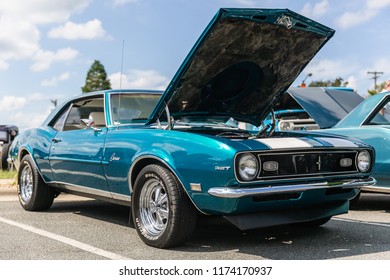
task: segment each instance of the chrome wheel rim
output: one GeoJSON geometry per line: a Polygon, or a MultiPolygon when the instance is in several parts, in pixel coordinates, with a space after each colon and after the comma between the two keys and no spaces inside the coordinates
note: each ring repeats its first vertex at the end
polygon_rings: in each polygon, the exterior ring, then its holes
{"type": "Polygon", "coordinates": [[[158,237],[162,235],[167,226],[169,218],[169,202],[165,187],[161,183],[159,180],[153,178],[146,181],[141,190],[139,208],[140,218],[143,228],[148,234],[154,237],[158,237]]]}
{"type": "Polygon", "coordinates": [[[20,181],[20,195],[22,199],[25,203],[29,202],[31,198],[33,189],[33,177],[32,170],[29,164],[26,164],[23,168],[21,172],[20,181]]]}

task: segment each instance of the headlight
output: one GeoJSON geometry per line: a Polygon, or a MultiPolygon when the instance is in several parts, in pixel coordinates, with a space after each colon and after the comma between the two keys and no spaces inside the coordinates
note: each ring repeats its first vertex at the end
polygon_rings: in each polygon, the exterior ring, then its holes
{"type": "Polygon", "coordinates": [[[280,130],[291,130],[292,128],[291,123],[289,122],[284,122],[286,121],[282,122],[281,122],[280,126],[280,130]]]}
{"type": "Polygon", "coordinates": [[[256,158],[253,154],[247,153],[248,154],[244,154],[239,158],[238,165],[238,171],[241,178],[246,181],[250,181],[250,180],[254,179],[258,171],[258,162],[256,158]]]}
{"type": "Polygon", "coordinates": [[[368,151],[365,150],[360,152],[359,153],[357,157],[357,165],[360,172],[366,172],[370,169],[371,165],[371,157],[368,151]]]}

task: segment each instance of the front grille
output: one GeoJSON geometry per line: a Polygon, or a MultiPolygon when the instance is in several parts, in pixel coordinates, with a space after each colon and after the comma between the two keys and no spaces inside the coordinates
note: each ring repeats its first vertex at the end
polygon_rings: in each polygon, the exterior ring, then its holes
{"type": "Polygon", "coordinates": [[[261,168],[258,174],[257,179],[265,180],[284,177],[307,177],[320,175],[337,174],[358,172],[356,165],[356,159],[357,151],[334,151],[332,152],[316,151],[314,152],[288,153],[257,154],[261,167],[268,162],[277,162],[278,168],[272,171],[267,171],[261,168]],[[343,165],[340,162],[349,162],[343,165]]]}

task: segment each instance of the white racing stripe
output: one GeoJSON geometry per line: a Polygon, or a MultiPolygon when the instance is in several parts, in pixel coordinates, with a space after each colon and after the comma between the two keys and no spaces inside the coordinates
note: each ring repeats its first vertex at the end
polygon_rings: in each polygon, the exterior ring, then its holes
{"type": "Polygon", "coordinates": [[[0,218],[0,222],[17,227],[42,236],[58,241],[77,248],[87,252],[102,256],[108,259],[115,260],[130,260],[130,259],[120,255],[107,251],[98,248],[78,241],[76,240],[59,235],[40,229],[24,224],[20,223],[1,217],[0,218]]]}
{"type": "Polygon", "coordinates": [[[285,137],[287,138],[279,138],[259,139],[254,139],[257,141],[262,143],[266,145],[272,149],[296,148],[308,148],[312,147],[312,145],[302,139],[290,137],[285,137]]]}
{"type": "Polygon", "coordinates": [[[335,147],[359,147],[356,144],[349,140],[338,138],[317,138],[321,141],[327,142],[334,146],[335,147]]]}

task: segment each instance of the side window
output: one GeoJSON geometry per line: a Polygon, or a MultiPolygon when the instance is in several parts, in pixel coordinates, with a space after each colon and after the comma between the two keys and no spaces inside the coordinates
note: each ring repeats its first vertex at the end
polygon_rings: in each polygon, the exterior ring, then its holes
{"type": "Polygon", "coordinates": [[[64,125],[65,119],[67,115],[69,108],[63,111],[63,112],[57,119],[52,126],[55,130],[60,131],[62,131],[64,125]]]}
{"type": "Polygon", "coordinates": [[[103,98],[95,98],[91,99],[83,100],[73,103],[65,122],[63,130],[65,131],[72,130],[76,130],[85,129],[89,127],[104,127],[106,126],[104,114],[104,103],[103,98]]]}
{"type": "Polygon", "coordinates": [[[373,116],[367,123],[369,125],[386,125],[390,124],[390,99],[387,99],[385,103],[384,101],[381,106],[377,108],[373,116]]]}

